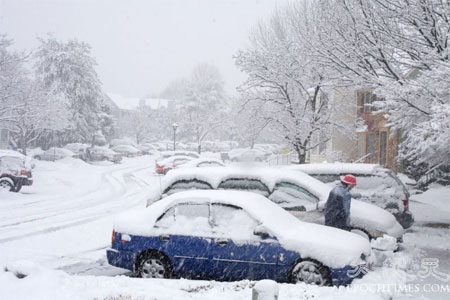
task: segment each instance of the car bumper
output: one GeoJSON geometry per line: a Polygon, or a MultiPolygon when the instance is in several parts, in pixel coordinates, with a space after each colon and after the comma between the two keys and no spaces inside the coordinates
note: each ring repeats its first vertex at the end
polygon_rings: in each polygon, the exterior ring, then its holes
{"type": "Polygon", "coordinates": [[[351,284],[354,279],[361,278],[368,272],[369,268],[367,264],[362,264],[354,267],[350,266],[347,266],[343,268],[330,269],[330,274],[332,282],[332,285],[340,286],[341,285],[346,285],[351,284]]]}
{"type": "Polygon", "coordinates": [[[135,262],[136,258],[136,254],[134,252],[126,251],[121,251],[114,249],[109,248],[111,249],[107,249],[107,260],[110,265],[132,271],[134,271],[135,262]]]}

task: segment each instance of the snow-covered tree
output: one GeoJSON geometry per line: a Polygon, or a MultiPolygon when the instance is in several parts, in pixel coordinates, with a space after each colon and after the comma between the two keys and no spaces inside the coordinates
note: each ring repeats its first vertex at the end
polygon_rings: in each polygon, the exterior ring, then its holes
{"type": "Polygon", "coordinates": [[[219,71],[215,66],[204,63],[196,66],[193,71],[191,77],[187,86],[184,98],[178,110],[178,119],[180,135],[190,140],[194,140],[198,145],[198,151],[201,152],[201,144],[205,137],[224,123],[226,108],[226,98],[224,90],[224,83],[219,71]]]}
{"type": "Polygon", "coordinates": [[[298,6],[290,6],[276,11],[269,21],[260,23],[250,36],[251,44],[249,48],[238,53],[235,58],[238,66],[242,71],[248,74],[248,78],[240,88],[241,93],[245,101],[245,105],[251,105],[259,108],[259,114],[265,121],[270,123],[297,153],[299,162],[304,164],[306,157],[306,152],[329,140],[332,127],[340,128],[342,124],[336,124],[332,118],[333,107],[327,96],[327,88],[331,86],[336,77],[336,72],[320,61],[311,50],[315,43],[317,27],[312,14],[312,6],[308,3],[302,3],[298,6]],[[312,138],[315,134],[321,138],[316,143],[312,143],[312,138]]]}
{"type": "Polygon", "coordinates": [[[13,120],[12,110],[16,105],[14,101],[15,98],[21,90],[21,86],[25,80],[26,75],[24,71],[23,64],[25,60],[23,53],[14,52],[10,48],[12,42],[6,35],[0,35],[0,122],[5,122],[13,120]]]}
{"type": "Polygon", "coordinates": [[[323,39],[323,45],[314,49],[321,57],[341,73],[343,78],[352,82],[357,86],[369,86],[375,88],[375,92],[384,100],[374,104],[378,109],[376,113],[382,113],[388,120],[393,129],[399,129],[406,136],[400,150],[400,158],[408,160],[411,165],[421,165],[426,164],[431,168],[441,165],[450,165],[450,142],[447,126],[442,126],[450,103],[449,93],[450,89],[450,52],[449,48],[450,30],[450,2],[433,0],[381,0],[369,1],[321,0],[318,9],[321,13],[325,32],[330,33],[323,39]]]}
{"type": "Polygon", "coordinates": [[[35,143],[47,134],[60,131],[68,126],[68,113],[64,98],[58,96],[50,93],[41,86],[40,83],[32,79],[28,79],[21,84],[21,88],[14,98],[14,106],[10,113],[11,119],[7,123],[7,127],[10,131],[14,140],[26,155],[26,149],[31,143],[35,143]]]}
{"type": "Polygon", "coordinates": [[[101,88],[101,84],[95,69],[96,62],[91,55],[90,46],[86,43],[75,40],[71,40],[67,42],[61,42],[52,37],[45,39],[40,39],[40,46],[35,56],[37,61],[35,65],[36,75],[41,81],[45,88],[63,96],[67,99],[68,107],[70,114],[70,128],[66,129],[60,138],[66,142],[90,142],[93,136],[102,126],[101,122],[106,112],[102,111],[104,98],[101,88]]]}

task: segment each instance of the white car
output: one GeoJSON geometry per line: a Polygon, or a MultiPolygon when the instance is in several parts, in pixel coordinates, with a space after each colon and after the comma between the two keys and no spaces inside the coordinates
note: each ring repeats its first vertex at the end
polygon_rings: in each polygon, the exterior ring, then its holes
{"type": "Polygon", "coordinates": [[[194,159],[187,162],[179,166],[179,168],[189,168],[208,167],[224,167],[225,165],[219,160],[212,158],[197,158],[199,159],[194,159]]]}
{"type": "Polygon", "coordinates": [[[152,144],[148,143],[144,143],[137,146],[137,148],[143,152],[144,154],[151,155],[155,155],[159,154],[159,152],[156,147],[152,144]]]}
{"type": "Polygon", "coordinates": [[[229,152],[228,151],[228,156],[231,162],[260,162],[265,161],[267,157],[266,153],[261,151],[257,149],[244,149],[238,148],[240,149],[234,149],[229,152]]]}
{"type": "MultiPolygon", "coordinates": [[[[263,168],[218,167],[216,168],[186,168],[174,170],[169,173],[163,178],[160,189],[163,194],[156,192],[148,199],[148,205],[161,198],[165,195],[170,195],[177,192],[194,189],[208,189],[243,190],[258,193],[268,198],[282,207],[290,211],[298,218],[310,222],[324,224],[323,209],[330,193],[331,187],[304,173],[267,167],[263,168]]],[[[377,206],[352,199],[350,217],[352,227],[363,232],[370,238],[378,238],[386,234],[401,240],[404,230],[391,213],[377,206]]]]}
{"type": "Polygon", "coordinates": [[[96,147],[91,147],[86,149],[86,158],[90,161],[109,161],[114,163],[118,163],[122,160],[122,156],[118,153],[110,149],[105,147],[95,146],[96,147]]]}
{"type": "Polygon", "coordinates": [[[76,154],[81,153],[79,152],[84,152],[89,146],[88,144],[78,143],[71,143],[66,145],[65,144],[64,148],[69,150],[76,154]]]}
{"type": "Polygon", "coordinates": [[[158,174],[164,175],[169,171],[178,167],[192,160],[193,160],[193,158],[189,156],[181,155],[174,155],[176,156],[171,156],[162,160],[155,162],[155,172],[158,174]]]}
{"type": "Polygon", "coordinates": [[[188,156],[195,159],[200,158],[200,156],[198,153],[191,151],[181,150],[177,150],[175,151],[162,151],[160,154],[160,158],[159,156],[158,160],[162,160],[173,156],[188,156]]]}
{"type": "Polygon", "coordinates": [[[114,151],[122,155],[123,156],[129,157],[133,157],[138,156],[142,154],[142,151],[138,149],[133,146],[129,145],[120,145],[110,148],[114,151]]]}
{"type": "Polygon", "coordinates": [[[357,180],[357,186],[351,190],[352,198],[377,205],[393,213],[401,225],[405,228],[409,228],[413,223],[414,219],[409,209],[409,193],[406,187],[396,175],[391,170],[384,168],[376,164],[348,163],[320,163],[318,164],[308,164],[294,165],[287,167],[288,169],[303,172],[333,187],[339,182],[341,178],[347,174],[351,174],[355,176],[357,180]]]}
{"type": "Polygon", "coordinates": [[[40,160],[53,161],[65,158],[67,157],[78,158],[78,155],[68,149],[62,148],[53,147],[45,151],[34,156],[34,158],[40,160]]]}
{"type": "Polygon", "coordinates": [[[218,280],[253,280],[270,279],[282,282],[315,284],[320,286],[334,284],[339,285],[351,283],[353,279],[362,277],[365,273],[357,271],[367,267],[374,262],[374,256],[370,244],[366,239],[348,232],[325,226],[300,221],[263,196],[253,193],[238,191],[214,191],[210,190],[180,192],[167,197],[147,208],[128,212],[117,217],[114,224],[111,248],[106,251],[109,264],[134,271],[137,276],[148,278],[198,278],[218,280]]]}

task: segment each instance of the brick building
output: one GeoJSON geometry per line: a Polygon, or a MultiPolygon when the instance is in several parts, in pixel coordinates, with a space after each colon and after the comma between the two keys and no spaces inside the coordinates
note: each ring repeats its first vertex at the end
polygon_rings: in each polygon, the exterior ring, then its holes
{"type": "Polygon", "coordinates": [[[357,113],[357,118],[364,120],[364,126],[358,130],[356,138],[356,144],[354,148],[353,155],[354,161],[369,163],[376,163],[397,172],[398,168],[397,158],[398,152],[398,146],[400,142],[400,136],[398,132],[393,132],[387,124],[389,122],[380,114],[373,115],[375,109],[372,105],[373,101],[383,101],[373,93],[371,89],[361,89],[356,91],[357,113]]]}

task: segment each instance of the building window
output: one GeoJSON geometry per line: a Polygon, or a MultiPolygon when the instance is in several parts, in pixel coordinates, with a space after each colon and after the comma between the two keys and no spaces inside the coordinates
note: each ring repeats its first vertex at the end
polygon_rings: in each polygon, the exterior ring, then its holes
{"type": "Polygon", "coordinates": [[[373,157],[375,144],[375,134],[371,133],[369,133],[368,135],[367,133],[366,150],[366,154],[369,154],[368,157],[370,159],[373,157]]]}
{"type": "Polygon", "coordinates": [[[358,134],[357,145],[357,153],[358,159],[364,156],[365,155],[364,148],[365,139],[365,135],[364,133],[360,133],[358,134]]]}
{"type": "Polygon", "coordinates": [[[374,111],[375,109],[372,105],[373,102],[376,101],[376,94],[375,94],[370,91],[365,91],[363,92],[359,91],[361,92],[357,92],[357,98],[358,112],[361,113],[365,113],[374,111]]]}
{"type": "Polygon", "coordinates": [[[386,165],[387,146],[387,132],[385,131],[380,131],[380,153],[379,164],[383,166],[386,165]]]}

